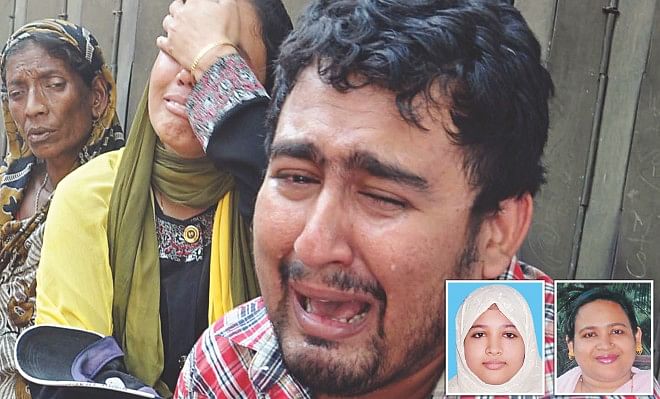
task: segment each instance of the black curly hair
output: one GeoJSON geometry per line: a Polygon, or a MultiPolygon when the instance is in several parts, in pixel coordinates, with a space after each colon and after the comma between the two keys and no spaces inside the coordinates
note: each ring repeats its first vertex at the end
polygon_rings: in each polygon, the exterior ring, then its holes
{"type": "Polygon", "coordinates": [[[541,158],[547,139],[548,125],[548,101],[553,91],[553,85],[549,74],[540,61],[540,45],[521,15],[508,1],[480,0],[317,0],[310,3],[297,23],[297,27],[281,47],[268,122],[271,130],[267,142],[268,151],[283,104],[304,69],[313,65],[323,81],[342,92],[368,85],[375,85],[394,92],[399,113],[406,121],[421,128],[420,115],[414,101],[421,97],[429,107],[444,108],[449,98],[455,131],[448,134],[453,142],[464,149],[464,169],[472,186],[480,190],[472,208],[473,216],[498,211],[501,200],[529,193],[534,195],[545,181],[541,158]]]}

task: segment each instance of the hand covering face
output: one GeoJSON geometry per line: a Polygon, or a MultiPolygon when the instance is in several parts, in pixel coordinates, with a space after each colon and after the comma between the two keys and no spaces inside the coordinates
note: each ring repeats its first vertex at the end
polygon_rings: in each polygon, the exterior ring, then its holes
{"type": "Polygon", "coordinates": [[[234,180],[229,173],[217,169],[207,157],[185,160],[165,149],[156,136],[148,114],[148,94],[145,90],[134,119],[128,141],[118,169],[110,201],[107,227],[110,264],[113,275],[113,334],[124,351],[126,365],[130,373],[155,388],[164,396],[170,396],[168,388],[160,379],[164,363],[164,353],[159,310],[160,302],[160,262],[158,256],[158,244],[155,227],[155,211],[151,190],[152,185],[176,203],[197,208],[205,208],[217,204],[212,237],[210,267],[209,308],[217,308],[215,313],[209,312],[209,323],[231,308],[256,296],[259,292],[250,251],[248,228],[239,213],[234,188],[234,180]],[[218,309],[217,303],[225,303],[224,309],[218,309]]]}

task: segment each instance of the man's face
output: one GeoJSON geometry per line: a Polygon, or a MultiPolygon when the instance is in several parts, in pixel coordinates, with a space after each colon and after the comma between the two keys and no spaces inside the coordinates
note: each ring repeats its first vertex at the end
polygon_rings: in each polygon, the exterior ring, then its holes
{"type": "Polygon", "coordinates": [[[254,228],[254,249],[258,275],[270,318],[278,336],[287,368],[303,383],[318,393],[357,394],[371,391],[412,375],[424,367],[434,363],[441,372],[444,355],[444,279],[467,275],[468,265],[475,255],[468,222],[475,192],[469,185],[462,167],[461,149],[449,142],[445,128],[452,125],[447,111],[423,115],[422,123],[428,131],[411,126],[400,117],[392,94],[382,89],[367,87],[341,94],[319,80],[315,68],[308,68],[301,76],[284,105],[274,138],[270,163],[257,200],[254,228]]]}

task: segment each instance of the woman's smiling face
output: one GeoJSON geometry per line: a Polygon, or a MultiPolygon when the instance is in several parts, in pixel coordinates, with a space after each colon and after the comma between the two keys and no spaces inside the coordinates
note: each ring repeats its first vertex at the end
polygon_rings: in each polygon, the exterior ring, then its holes
{"type": "Polygon", "coordinates": [[[612,385],[620,386],[630,378],[631,368],[635,358],[635,348],[637,343],[641,341],[641,330],[633,331],[628,317],[622,307],[616,302],[600,299],[583,305],[578,311],[575,320],[575,333],[573,339],[568,341],[568,347],[574,354],[576,360],[582,371],[584,378],[593,384],[605,387],[612,385]]]}
{"type": "Polygon", "coordinates": [[[464,341],[465,358],[468,366],[475,375],[485,383],[495,385],[506,383],[519,371],[523,364],[525,356],[525,345],[521,334],[513,323],[500,311],[496,305],[492,305],[475,320],[464,341]]]}

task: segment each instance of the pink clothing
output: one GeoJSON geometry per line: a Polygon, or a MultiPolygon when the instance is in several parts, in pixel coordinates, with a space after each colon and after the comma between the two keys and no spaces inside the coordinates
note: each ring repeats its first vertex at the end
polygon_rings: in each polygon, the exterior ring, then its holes
{"type": "MultiPolygon", "coordinates": [[[[651,370],[641,370],[635,367],[632,367],[633,378],[611,393],[627,393],[652,394],[653,390],[653,384],[654,380],[651,370]]],[[[582,374],[581,368],[579,366],[571,369],[556,379],[555,394],[569,394],[574,393],[579,379],[582,374]]],[[[593,392],[596,394],[602,394],[602,392],[593,392]]]]}

